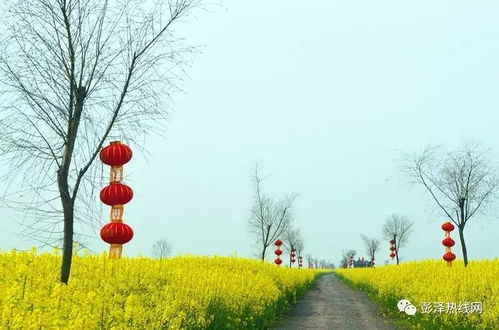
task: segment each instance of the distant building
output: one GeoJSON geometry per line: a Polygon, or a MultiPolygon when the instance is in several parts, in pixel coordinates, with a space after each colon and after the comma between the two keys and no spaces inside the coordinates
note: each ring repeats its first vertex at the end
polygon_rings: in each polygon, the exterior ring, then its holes
{"type": "Polygon", "coordinates": [[[368,260],[363,257],[361,258],[359,257],[358,259],[354,261],[354,268],[371,267],[371,261],[368,260]]]}

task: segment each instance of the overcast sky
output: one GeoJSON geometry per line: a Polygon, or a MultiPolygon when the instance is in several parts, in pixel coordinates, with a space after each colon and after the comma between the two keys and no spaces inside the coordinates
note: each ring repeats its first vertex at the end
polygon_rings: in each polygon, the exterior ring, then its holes
{"type": "MultiPolygon", "coordinates": [[[[255,251],[246,224],[252,197],[251,172],[253,161],[258,160],[269,178],[263,182],[265,191],[275,198],[294,191],[299,195],[295,205],[296,224],[302,229],[307,254],[338,263],[342,249],[351,248],[364,252],[360,233],[380,238],[382,223],[393,211],[406,215],[415,222],[415,231],[401,252],[402,260],[430,258],[440,258],[443,253],[441,223],[446,221],[422,189],[410,186],[399,170],[400,153],[417,150],[429,144],[440,144],[450,151],[469,138],[492,150],[493,161],[499,162],[499,105],[497,88],[499,81],[498,4],[494,1],[420,1],[411,3],[396,1],[250,1],[234,0],[225,2],[226,9],[216,7],[210,12],[200,12],[181,29],[189,44],[205,45],[196,57],[183,86],[186,93],[175,95],[175,108],[164,139],[152,136],[147,140],[148,160],[137,154],[125,168],[127,183],[135,190],[135,197],[125,208],[125,221],[134,228],[135,238],[123,248],[125,256],[149,255],[155,240],[165,237],[172,242],[174,254],[184,253],[252,256],[255,251]]],[[[497,257],[498,211],[492,218],[473,218],[465,228],[470,259],[497,257]]],[[[0,208],[0,249],[26,249],[34,244],[18,236],[17,216],[5,208],[0,208]]],[[[389,258],[389,244],[384,241],[378,256],[379,263],[389,258]]],[[[99,252],[109,248],[97,235],[90,247],[99,252]]],[[[103,208],[102,222],[107,222],[108,208],[103,208]]],[[[458,242],[454,252],[462,258],[458,242]]]]}

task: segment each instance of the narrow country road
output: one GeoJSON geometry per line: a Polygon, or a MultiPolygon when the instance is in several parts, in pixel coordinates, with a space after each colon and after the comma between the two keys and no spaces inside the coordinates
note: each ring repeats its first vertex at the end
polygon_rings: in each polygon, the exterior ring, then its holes
{"type": "Polygon", "coordinates": [[[374,303],[363,293],[352,289],[347,285],[339,280],[334,274],[328,274],[322,276],[292,309],[278,321],[272,329],[346,329],[350,330],[363,329],[369,330],[380,329],[396,329],[396,327],[384,319],[375,303],[374,303]]]}

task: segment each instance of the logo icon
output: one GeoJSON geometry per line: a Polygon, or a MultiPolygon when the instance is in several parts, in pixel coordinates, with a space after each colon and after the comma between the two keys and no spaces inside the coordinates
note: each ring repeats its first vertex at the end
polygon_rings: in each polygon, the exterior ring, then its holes
{"type": "Polygon", "coordinates": [[[409,300],[403,299],[397,303],[397,306],[400,312],[404,312],[408,315],[412,315],[411,316],[416,314],[417,308],[408,301],[409,300]]]}

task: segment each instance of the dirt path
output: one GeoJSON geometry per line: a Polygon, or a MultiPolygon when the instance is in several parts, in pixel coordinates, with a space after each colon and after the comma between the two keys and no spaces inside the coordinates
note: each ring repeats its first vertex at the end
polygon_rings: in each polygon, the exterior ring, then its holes
{"type": "Polygon", "coordinates": [[[397,329],[386,321],[380,313],[378,307],[363,293],[352,289],[342,282],[334,274],[328,274],[322,276],[315,284],[280,321],[271,329],[346,329],[350,330],[363,329],[397,329]]]}

